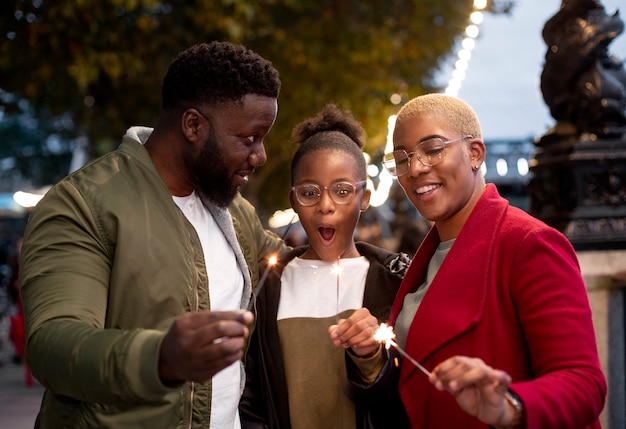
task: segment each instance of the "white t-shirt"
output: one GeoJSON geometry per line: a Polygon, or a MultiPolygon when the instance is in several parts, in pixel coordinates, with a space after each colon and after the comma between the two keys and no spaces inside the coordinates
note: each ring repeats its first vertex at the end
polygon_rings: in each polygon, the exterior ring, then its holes
{"type": "Polygon", "coordinates": [[[334,262],[295,258],[288,263],[281,274],[281,290],[277,318],[277,324],[286,380],[291,427],[295,429],[316,428],[353,428],[357,425],[352,394],[346,376],[344,349],[333,345],[328,333],[328,327],[349,316],[353,311],[362,307],[366,279],[370,263],[366,258],[361,256],[356,258],[347,258],[334,262]]]}
{"type": "MultiPolygon", "coordinates": [[[[240,308],[244,284],[243,275],[240,270],[233,250],[211,214],[195,192],[185,197],[173,197],[174,201],[182,211],[196,230],[202,245],[209,283],[210,308],[215,311],[226,310],[236,310],[240,308]]],[[[240,386],[241,380],[240,363],[236,362],[218,373],[212,379],[212,404],[210,424],[210,429],[241,429],[238,411],[238,406],[240,398],[240,386]]]]}
{"type": "Polygon", "coordinates": [[[281,278],[281,293],[278,311],[277,320],[298,317],[323,318],[337,315],[346,310],[354,310],[362,307],[366,276],[369,268],[369,261],[364,257],[342,259],[338,262],[304,259],[296,257],[284,268],[281,278]]]}

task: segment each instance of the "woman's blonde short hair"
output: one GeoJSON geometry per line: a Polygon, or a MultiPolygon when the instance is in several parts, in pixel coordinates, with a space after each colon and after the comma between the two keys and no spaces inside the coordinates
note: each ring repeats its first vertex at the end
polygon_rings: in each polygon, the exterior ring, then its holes
{"type": "Polygon", "coordinates": [[[442,94],[434,93],[432,94],[427,94],[416,97],[407,102],[400,110],[396,119],[396,126],[408,119],[421,114],[432,114],[439,118],[450,126],[459,136],[470,135],[475,138],[482,140],[482,132],[478,116],[469,104],[457,98],[442,94]]]}

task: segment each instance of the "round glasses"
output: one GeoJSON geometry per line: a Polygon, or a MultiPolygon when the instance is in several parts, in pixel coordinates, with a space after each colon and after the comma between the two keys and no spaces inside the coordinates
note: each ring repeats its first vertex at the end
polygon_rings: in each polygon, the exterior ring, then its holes
{"type": "Polygon", "coordinates": [[[425,167],[431,167],[443,161],[445,157],[445,149],[448,144],[472,138],[471,134],[456,139],[445,141],[441,138],[437,137],[426,140],[417,144],[414,151],[408,153],[404,150],[396,150],[383,156],[383,164],[392,176],[401,176],[407,174],[410,169],[410,161],[413,156],[425,167]]]}
{"type": "Polygon", "coordinates": [[[366,181],[361,181],[356,183],[344,182],[338,182],[328,186],[321,186],[311,183],[300,184],[292,187],[292,189],[298,202],[304,206],[311,206],[316,204],[320,201],[322,190],[326,190],[333,201],[338,204],[348,204],[353,200],[358,190],[366,184],[366,181]]]}

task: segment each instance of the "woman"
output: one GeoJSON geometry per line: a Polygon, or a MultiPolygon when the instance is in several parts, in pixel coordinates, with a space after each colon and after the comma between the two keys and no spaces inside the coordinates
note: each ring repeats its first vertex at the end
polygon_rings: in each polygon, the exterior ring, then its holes
{"type": "MultiPolygon", "coordinates": [[[[367,321],[371,316],[370,331],[345,341],[345,348],[366,368],[363,372],[378,372],[379,348],[371,338],[372,327],[386,320],[408,262],[406,255],[389,252],[366,243],[355,243],[354,236],[360,213],[368,208],[370,192],[366,187],[366,165],[362,150],[362,128],[351,115],[331,104],[326,106],[320,114],[303,122],[294,131],[294,139],[301,144],[292,161],[292,189],[290,201],[307,235],[309,245],[297,248],[281,257],[270,273],[257,298],[257,321],[246,360],[247,384],[241,405],[242,427],[247,428],[357,428],[374,427],[374,421],[386,410],[383,403],[377,410],[356,399],[346,377],[344,350],[334,346],[328,334],[329,327],[346,317],[367,321]]],[[[406,421],[400,406],[396,420],[389,422],[389,428],[398,428],[397,421],[406,421]]]]}
{"type": "MultiPolygon", "coordinates": [[[[393,305],[389,323],[394,324],[398,345],[432,373],[427,377],[406,359],[400,363],[399,381],[390,384],[399,391],[413,428],[485,428],[489,425],[500,428],[599,428],[598,417],[604,405],[606,381],[599,364],[588,298],[573,248],[562,234],[522,211],[509,205],[493,184],[486,185],[481,170],[486,151],[478,118],[470,106],[458,99],[440,94],[429,94],[412,99],[399,111],[393,136],[394,152],[386,157],[386,166],[395,174],[408,197],[424,218],[435,223],[415,255],[393,305]]],[[[375,392],[387,381],[384,370],[374,384],[359,379],[354,371],[360,365],[349,361],[351,378],[365,390],[375,392]]],[[[346,323],[332,334],[341,342],[355,333],[345,333],[346,323]]],[[[385,367],[394,368],[393,359],[388,358],[385,367]]]]}

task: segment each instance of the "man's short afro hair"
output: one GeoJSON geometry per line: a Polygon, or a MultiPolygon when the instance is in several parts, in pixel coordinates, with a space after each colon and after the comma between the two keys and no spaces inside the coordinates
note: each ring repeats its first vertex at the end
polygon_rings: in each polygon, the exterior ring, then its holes
{"type": "Polygon", "coordinates": [[[228,42],[213,41],[194,45],[182,52],[173,60],[163,81],[162,92],[163,109],[167,110],[177,108],[187,108],[199,104],[214,104],[226,101],[240,101],[245,95],[253,94],[277,98],[280,91],[281,83],[278,72],[270,62],[246,47],[228,42]]]}

